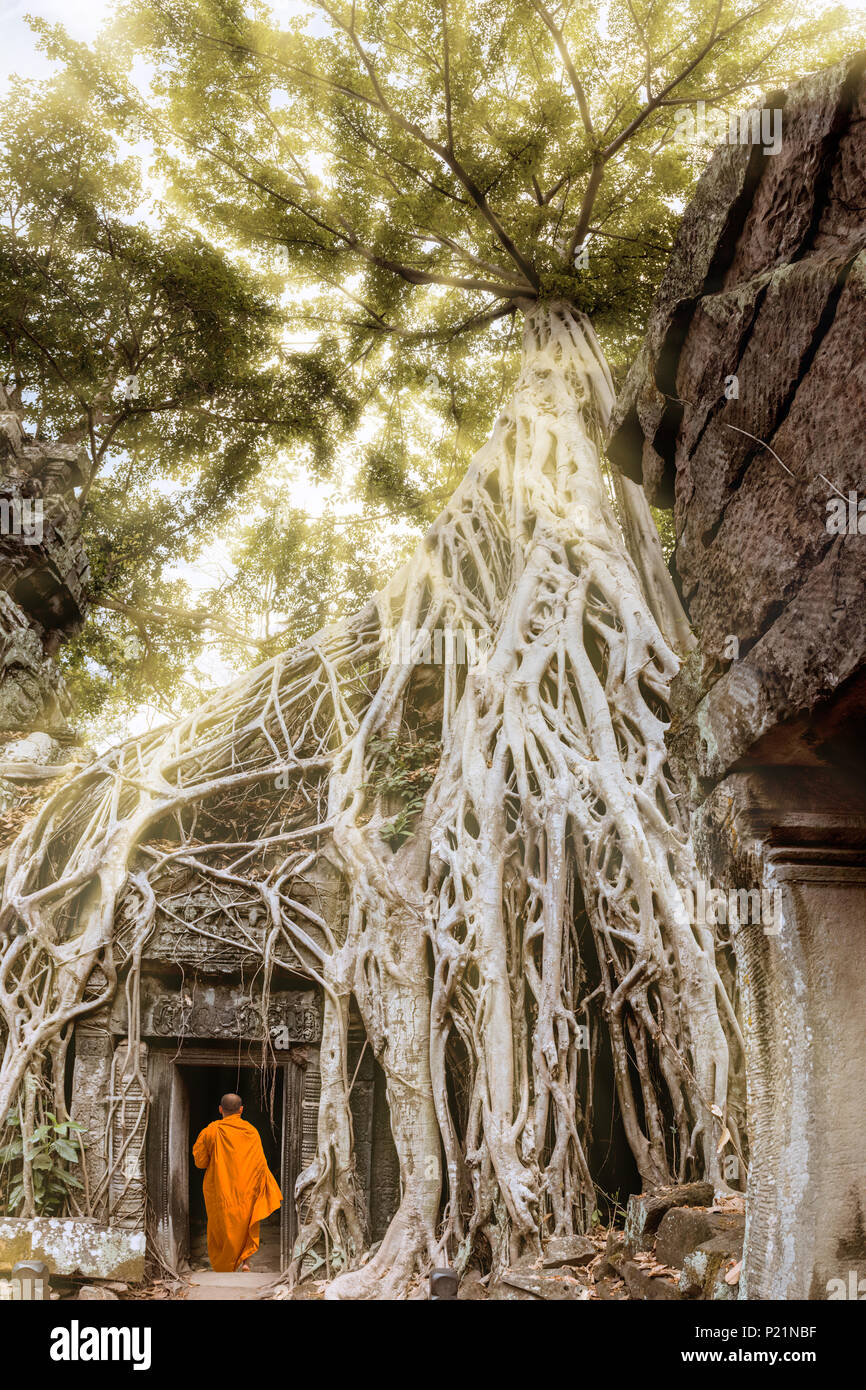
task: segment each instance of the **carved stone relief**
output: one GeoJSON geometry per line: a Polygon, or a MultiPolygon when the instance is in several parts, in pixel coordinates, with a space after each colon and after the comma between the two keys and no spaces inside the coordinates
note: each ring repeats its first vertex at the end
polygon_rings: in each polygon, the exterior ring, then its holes
{"type": "MultiPolygon", "coordinates": [[[[139,1228],[145,1224],[146,1194],[144,1150],[148,1113],[148,1102],[140,1078],[128,1063],[128,1044],[124,1041],[118,1045],[112,1061],[108,1158],[109,1178],[109,1223],[139,1228]]],[[[143,1042],[139,1046],[139,1072],[142,1077],[146,1075],[147,1059],[147,1046],[143,1042]]]]}
{"type": "MultiPolygon", "coordinates": [[[[243,986],[210,982],[194,978],[175,988],[154,977],[143,977],[141,984],[141,1032],[143,1037],[262,1041],[264,1035],[260,1000],[245,993],[243,986]]],[[[315,991],[276,991],[269,999],[267,1025],[272,1044],[276,1050],[283,1050],[294,1044],[313,1043],[320,1038],[321,1022],[315,991]]],[[[118,996],[112,1016],[112,1023],[119,1031],[125,1027],[125,998],[118,996]]]]}

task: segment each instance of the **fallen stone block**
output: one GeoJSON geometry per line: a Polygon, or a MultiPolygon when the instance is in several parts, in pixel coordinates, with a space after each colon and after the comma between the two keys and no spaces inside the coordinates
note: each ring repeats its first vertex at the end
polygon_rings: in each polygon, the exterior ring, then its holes
{"type": "Polygon", "coordinates": [[[626,1254],[624,1237],[620,1233],[615,1234],[611,1233],[608,1238],[603,1257],[595,1271],[597,1278],[609,1277],[621,1279],[621,1265],[626,1254]]]}
{"type": "Polygon", "coordinates": [[[686,1256],[714,1235],[706,1208],[680,1207],[667,1211],[659,1224],[655,1246],[655,1254],[658,1262],[681,1269],[686,1256]]]}
{"type": "Polygon", "coordinates": [[[117,1293],[110,1289],[104,1286],[83,1285],[79,1291],[78,1296],[78,1301],[119,1301],[117,1293]]]}
{"type": "Polygon", "coordinates": [[[473,1268],[466,1271],[460,1283],[457,1296],[458,1300],[467,1301],[486,1301],[488,1297],[486,1285],[483,1281],[483,1275],[479,1269],[473,1268]]]}
{"type": "Polygon", "coordinates": [[[651,1276],[642,1266],[632,1261],[624,1261],[622,1268],[623,1276],[632,1298],[644,1301],[678,1300],[683,1297],[676,1284],[667,1276],[651,1276]]]}
{"type": "Polygon", "coordinates": [[[742,1257],[742,1240],[730,1234],[713,1237],[686,1256],[678,1285],[679,1290],[683,1297],[694,1299],[735,1299],[738,1295],[738,1286],[725,1283],[724,1276],[742,1257]]]}
{"type": "MultiPolygon", "coordinates": [[[[547,1301],[566,1301],[581,1300],[589,1296],[588,1286],[585,1282],[566,1272],[541,1271],[532,1273],[523,1270],[509,1269],[503,1274],[500,1287],[504,1284],[510,1290],[519,1292],[526,1296],[547,1301]]],[[[508,1293],[494,1295],[498,1297],[509,1297],[508,1293]]]]}
{"type": "Polygon", "coordinates": [[[745,1229],[745,1214],[738,1212],[717,1212],[701,1208],[682,1207],[672,1209],[663,1217],[658,1229],[655,1247],[655,1256],[660,1263],[682,1268],[686,1257],[706,1242],[716,1237],[724,1237],[730,1239],[732,1251],[742,1246],[745,1229]]]}
{"type": "Polygon", "coordinates": [[[595,1286],[596,1297],[603,1301],[629,1301],[629,1291],[621,1279],[606,1278],[599,1281],[595,1286]]]}
{"type": "Polygon", "coordinates": [[[545,1248],[542,1262],[544,1269],[552,1269],[567,1266],[581,1266],[589,1264],[599,1252],[595,1244],[585,1237],[574,1236],[572,1237],[555,1237],[549,1240],[545,1248]]]}
{"type": "Polygon", "coordinates": [[[710,1207],[714,1199],[713,1185],[705,1181],[656,1189],[651,1192],[630,1196],[628,1203],[624,1235],[626,1248],[633,1252],[651,1248],[656,1232],[665,1214],[673,1208],[686,1206],[697,1207],[710,1207]]]}

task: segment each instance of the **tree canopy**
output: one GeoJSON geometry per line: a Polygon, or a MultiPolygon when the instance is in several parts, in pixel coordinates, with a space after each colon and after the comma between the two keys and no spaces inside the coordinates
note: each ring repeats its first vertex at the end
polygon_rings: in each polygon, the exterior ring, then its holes
{"type": "Polygon", "coordinates": [[[86,538],[94,574],[94,618],[64,658],[83,713],[133,708],[144,699],[176,709],[201,694],[186,678],[206,636],[233,666],[249,664],[365,598],[442,506],[502,402],[516,356],[515,310],[537,299],[563,299],[591,315],[616,373],[630,357],[702,156],[678,138],[677,112],[698,101],[733,110],[852,48],[855,25],[842,9],[812,16],[786,0],[686,0],[674,5],[544,3],[538,0],[412,0],[396,5],[308,0],[285,9],[233,0],[128,0],[91,48],[40,22],[41,41],[63,70],[41,90],[16,84],[3,112],[0,329],[6,381],[37,433],[86,443],[94,469],[86,506],[86,538]],[[330,474],[346,505],[311,519],[295,496],[288,459],[315,477],[330,474]],[[183,568],[210,546],[226,553],[224,570],[204,594],[190,595],[183,568]]]}
{"type": "Polygon", "coordinates": [[[16,80],[0,112],[0,317],[4,386],[34,438],[80,443],[87,451],[90,473],[81,495],[96,617],[66,658],[81,713],[99,708],[120,676],[128,703],[171,689],[199,642],[199,622],[189,620],[186,586],[166,572],[189,560],[224,524],[243,489],[276,450],[303,442],[319,471],[329,468],[335,436],[353,418],[353,399],[339,384],[341,367],[326,354],[287,353],[280,345],[284,319],[272,284],[149,196],[138,159],[102,121],[105,111],[85,98],[68,73],[34,91],[16,80]]]}
{"type": "Polygon", "coordinates": [[[839,11],[812,17],[787,0],[684,0],[677,4],[546,4],[539,0],[411,0],[401,5],[313,0],[293,7],[288,23],[262,6],[230,0],[132,2],[121,11],[124,40],[153,65],[156,102],[144,124],[164,147],[164,165],[186,209],[207,225],[263,247],[287,248],[294,281],[326,295],[328,313],[353,330],[358,344],[415,336],[447,340],[468,326],[488,323],[528,298],[563,298],[621,334],[639,329],[695,173],[691,149],[678,139],[677,109],[699,101],[733,109],[842,53],[852,36],[839,11]],[[574,265],[577,250],[586,244],[589,266],[574,265]]]}

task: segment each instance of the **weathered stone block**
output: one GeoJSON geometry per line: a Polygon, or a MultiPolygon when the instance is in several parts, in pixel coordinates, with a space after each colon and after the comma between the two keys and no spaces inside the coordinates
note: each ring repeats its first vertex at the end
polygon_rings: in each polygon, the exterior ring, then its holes
{"type": "MultiPolygon", "coordinates": [[[[677,448],[677,566],[686,594],[702,583],[707,590],[704,606],[723,607],[717,585],[723,577],[735,593],[744,578],[752,580],[753,568],[741,565],[743,536],[751,536],[758,525],[763,542],[754,556],[759,568],[799,543],[803,531],[819,555],[830,541],[824,530],[824,486],[818,507],[803,509],[802,490],[822,467],[814,456],[775,438],[804,373],[806,359],[820,333],[822,316],[838,291],[845,264],[843,260],[821,260],[780,267],[768,282],[751,282],[757,302],[746,336],[736,320],[726,324],[728,337],[715,339],[715,353],[702,360],[688,341],[683,360],[702,377],[701,390],[687,381],[681,394],[696,403],[685,414],[677,448]],[[755,515],[746,533],[736,502],[755,496],[755,515]],[[724,398],[725,381],[729,372],[737,377],[737,397],[724,398]],[[740,542],[731,550],[729,531],[732,527],[740,542]],[[765,479],[765,488],[757,495],[756,482],[765,479]],[[783,459],[781,463],[767,450],[766,443],[783,459]]],[[[752,635],[734,615],[726,628],[745,641],[752,635]]],[[[850,343],[849,370],[858,362],[858,333],[850,343]]],[[[700,306],[703,314],[714,301],[705,299],[700,306]]],[[[692,324],[701,324],[698,311],[692,324]]],[[[837,486],[846,486],[844,474],[837,486]]]]}
{"type": "Polygon", "coordinates": [[[83,1219],[46,1217],[29,1219],[0,1217],[0,1269],[10,1269],[21,1260],[42,1259],[52,1273],[103,1279],[116,1278],[135,1283],[144,1277],[145,1231],[109,1226],[83,1219]]]}
{"type": "Polygon", "coordinates": [[[848,121],[850,106],[850,89],[862,68],[861,58],[848,59],[795,84],[790,90],[771,99],[773,105],[783,107],[783,136],[781,153],[765,160],[765,168],[746,218],[726,280],[726,286],[745,280],[756,273],[793,258],[803,247],[813,223],[816,200],[822,196],[827,168],[835,152],[835,142],[848,121]]]}
{"type": "Polygon", "coordinates": [[[659,1226],[655,1246],[656,1259],[661,1263],[677,1268],[682,1268],[685,1257],[705,1241],[711,1238],[712,1230],[708,1214],[703,1208],[674,1208],[666,1213],[659,1226]]]}
{"type": "Polygon", "coordinates": [[[687,1206],[707,1206],[712,1203],[714,1196],[713,1184],[706,1182],[697,1182],[656,1189],[652,1192],[631,1196],[628,1202],[624,1236],[626,1248],[631,1252],[651,1248],[657,1229],[666,1213],[674,1207],[687,1206]]]}
{"type": "Polygon", "coordinates": [[[608,1237],[603,1257],[596,1269],[596,1277],[621,1278],[621,1266],[626,1254],[625,1240],[622,1235],[611,1233],[608,1237]]]}
{"type": "Polygon", "coordinates": [[[627,1260],[623,1265],[623,1275],[630,1294],[635,1299],[645,1301],[675,1301],[681,1298],[681,1294],[677,1286],[666,1276],[651,1276],[641,1265],[627,1260]]]}
{"type": "Polygon", "coordinates": [[[796,596],[750,650],[738,658],[695,705],[695,656],[674,680],[671,693],[671,725],[667,739],[675,771],[698,804],[708,789],[751,752],[753,758],[761,740],[772,736],[779,743],[783,724],[788,745],[800,749],[797,758],[768,751],[768,761],[813,761],[823,742],[837,736],[838,719],[822,720],[819,707],[862,667],[866,654],[866,537],[843,536],[807,577],[796,596]]]}
{"type": "Polygon", "coordinates": [[[550,1269],[566,1266],[581,1266],[589,1263],[598,1255],[598,1250],[592,1241],[580,1236],[551,1238],[545,1247],[543,1258],[543,1268],[550,1269]]]}
{"type": "Polygon", "coordinates": [[[659,1225],[654,1254],[659,1263],[683,1269],[685,1258],[705,1242],[718,1237],[730,1241],[732,1249],[741,1249],[745,1231],[745,1214],[737,1212],[715,1212],[711,1210],[684,1207],[670,1210],[664,1217],[659,1225]]]}
{"type": "Polygon", "coordinates": [[[742,1235],[738,1239],[729,1234],[715,1237],[705,1242],[686,1256],[678,1285],[681,1295],[690,1298],[736,1299],[738,1286],[726,1284],[724,1274],[742,1258],[742,1235]]]}
{"type": "Polygon", "coordinates": [[[596,1297],[603,1301],[627,1301],[629,1297],[628,1289],[620,1278],[603,1278],[595,1286],[596,1297]]]}
{"type": "Polygon", "coordinates": [[[567,1270],[530,1272],[518,1269],[505,1270],[501,1281],[491,1293],[493,1299],[538,1299],[546,1301],[567,1301],[582,1300],[588,1297],[588,1285],[567,1270]]]}

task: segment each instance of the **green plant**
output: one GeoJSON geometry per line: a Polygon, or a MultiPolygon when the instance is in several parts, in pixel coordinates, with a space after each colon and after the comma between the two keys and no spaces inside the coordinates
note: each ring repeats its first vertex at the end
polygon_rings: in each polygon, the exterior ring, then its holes
{"type": "Polygon", "coordinates": [[[21,1119],[17,1114],[10,1115],[7,1122],[16,1132],[9,1143],[0,1149],[0,1164],[12,1163],[13,1167],[7,1178],[6,1209],[13,1214],[24,1205],[25,1197],[25,1158],[29,1163],[32,1179],[35,1211],[41,1215],[56,1215],[61,1213],[67,1201],[70,1189],[84,1187],[81,1181],[67,1166],[80,1162],[80,1149],[70,1136],[82,1132],[82,1126],[71,1121],[60,1121],[53,1113],[48,1113],[26,1142],[21,1132],[21,1119]]]}
{"type": "Polygon", "coordinates": [[[399,737],[371,740],[367,748],[374,758],[370,779],[366,786],[367,792],[376,797],[400,798],[402,806],[392,819],[380,828],[381,838],[393,849],[397,849],[411,835],[413,823],[423,807],[427,792],[432,784],[440,756],[440,746],[437,741],[399,737]]]}

